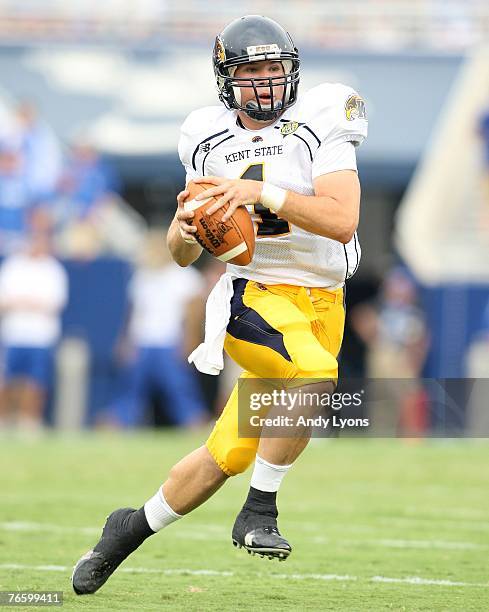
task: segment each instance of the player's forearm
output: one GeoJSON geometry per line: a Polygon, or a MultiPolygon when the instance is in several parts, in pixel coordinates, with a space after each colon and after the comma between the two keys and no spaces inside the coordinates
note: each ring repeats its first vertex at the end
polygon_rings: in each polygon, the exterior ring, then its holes
{"type": "Polygon", "coordinates": [[[183,267],[190,265],[198,259],[203,249],[199,244],[190,244],[183,239],[180,233],[178,223],[175,218],[171,224],[167,234],[167,244],[172,257],[177,264],[183,267]]]}
{"type": "Polygon", "coordinates": [[[309,232],[333,239],[345,244],[351,240],[358,225],[358,217],[357,206],[350,207],[330,196],[306,196],[291,191],[287,191],[286,199],[278,215],[295,225],[309,232]]]}

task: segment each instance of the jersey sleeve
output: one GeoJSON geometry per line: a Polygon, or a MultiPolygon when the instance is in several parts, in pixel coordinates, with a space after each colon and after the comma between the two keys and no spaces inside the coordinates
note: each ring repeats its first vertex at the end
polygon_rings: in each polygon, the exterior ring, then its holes
{"type": "Polygon", "coordinates": [[[179,156],[186,172],[186,184],[191,180],[203,176],[204,161],[212,146],[211,140],[228,130],[221,131],[222,127],[219,120],[222,119],[224,107],[204,107],[191,112],[187,117],[181,127],[178,148],[179,156]]]}
{"type": "Polygon", "coordinates": [[[194,140],[186,127],[187,120],[182,126],[178,146],[178,151],[181,163],[184,167],[186,174],[186,186],[190,180],[197,178],[201,176],[194,165],[192,159],[194,156],[195,143],[192,148],[194,140]]]}
{"type": "Polygon", "coordinates": [[[321,175],[341,170],[357,170],[355,148],[362,144],[367,135],[367,121],[364,101],[353,89],[339,84],[333,86],[331,91],[316,92],[321,102],[322,95],[327,98],[327,102],[320,105],[313,119],[312,124],[320,142],[319,146],[314,153],[312,163],[312,178],[314,179],[321,175]]]}

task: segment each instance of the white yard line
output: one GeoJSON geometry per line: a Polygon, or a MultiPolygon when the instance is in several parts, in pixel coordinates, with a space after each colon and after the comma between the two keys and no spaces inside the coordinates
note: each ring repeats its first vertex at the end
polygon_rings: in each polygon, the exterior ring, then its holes
{"type": "Polygon", "coordinates": [[[412,548],[431,549],[454,550],[487,550],[489,546],[483,544],[467,542],[436,540],[409,540],[387,539],[381,539],[379,540],[372,540],[371,543],[377,545],[392,548],[412,548]]]}
{"type": "Polygon", "coordinates": [[[378,539],[344,539],[338,540],[333,538],[321,536],[315,536],[309,540],[317,544],[333,544],[338,543],[349,546],[356,547],[366,545],[377,546],[389,548],[409,549],[470,550],[489,550],[489,545],[477,543],[460,541],[430,540],[420,540],[414,539],[410,540],[402,539],[388,539],[384,538],[378,539]]]}
{"type": "MultiPolygon", "coordinates": [[[[47,523],[43,523],[24,521],[12,521],[8,522],[0,522],[0,529],[8,531],[42,532],[59,533],[74,533],[78,534],[99,535],[101,532],[101,527],[73,527],[63,526],[47,523]]],[[[176,536],[192,538],[197,534],[222,534],[227,532],[224,527],[213,525],[206,525],[186,524],[186,531],[196,531],[196,534],[183,534],[176,536]]],[[[172,532],[174,536],[177,534],[172,532]]]]}
{"type": "MultiPolygon", "coordinates": [[[[316,544],[333,544],[338,543],[356,547],[364,545],[378,546],[389,548],[409,549],[470,550],[489,550],[489,545],[472,542],[444,540],[394,539],[383,538],[379,539],[338,539],[322,536],[306,537],[306,539],[316,544]]],[[[87,535],[100,535],[100,528],[90,527],[68,527],[45,523],[13,521],[11,522],[0,522],[0,530],[11,531],[59,533],[66,534],[71,533],[87,535]]],[[[179,539],[204,541],[213,535],[226,535],[227,531],[224,527],[213,525],[190,524],[186,526],[185,531],[171,531],[171,536],[179,539]]]]}
{"type": "MultiPolygon", "coordinates": [[[[185,568],[169,569],[147,568],[126,568],[124,567],[117,570],[118,572],[129,573],[154,574],[175,575],[182,575],[231,577],[235,573],[227,571],[221,571],[205,569],[193,570],[185,568]]],[[[70,572],[74,569],[66,566],[50,565],[33,565],[13,564],[1,564],[0,569],[11,570],[27,570],[53,572],[70,572]]]]}
{"type": "MultiPolygon", "coordinates": [[[[345,582],[358,581],[363,581],[377,583],[396,583],[417,586],[467,587],[473,587],[489,589],[489,583],[471,583],[456,581],[418,577],[395,578],[382,576],[364,577],[345,575],[309,573],[311,574],[285,573],[277,574],[273,572],[269,573],[257,572],[253,574],[258,577],[286,580],[304,580],[345,582]]],[[[120,568],[118,572],[128,573],[151,574],[226,577],[234,577],[236,572],[205,569],[198,569],[178,568],[172,569],[140,568],[120,568]]],[[[36,571],[45,572],[59,572],[68,573],[72,571],[72,567],[55,565],[30,565],[10,563],[8,564],[0,564],[0,570],[36,571]]]]}
{"type": "Polygon", "coordinates": [[[426,586],[432,586],[466,587],[469,586],[474,587],[489,588],[489,583],[484,584],[482,583],[469,583],[439,579],[429,579],[418,577],[394,578],[379,576],[375,576],[370,579],[371,582],[382,583],[397,583],[426,586]]]}
{"type": "Polygon", "coordinates": [[[7,531],[43,532],[56,533],[68,533],[89,534],[87,535],[98,534],[101,532],[101,528],[85,527],[70,527],[62,526],[46,523],[42,523],[22,521],[13,521],[9,522],[0,522],[0,529],[7,531]]]}
{"type": "Polygon", "coordinates": [[[361,579],[355,576],[346,575],[326,574],[318,574],[314,573],[308,574],[300,574],[296,573],[286,574],[287,573],[280,574],[270,573],[272,574],[259,573],[258,575],[261,577],[271,577],[279,579],[313,580],[326,581],[337,581],[341,582],[356,581],[361,579]]]}

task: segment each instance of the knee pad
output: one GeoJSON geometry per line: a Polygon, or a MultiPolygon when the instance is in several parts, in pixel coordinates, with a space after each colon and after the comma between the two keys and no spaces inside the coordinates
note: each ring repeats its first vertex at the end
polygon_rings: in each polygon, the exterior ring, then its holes
{"type": "Polygon", "coordinates": [[[259,441],[259,439],[253,439],[249,438],[237,440],[235,444],[226,444],[225,440],[220,439],[220,436],[213,436],[212,433],[206,444],[207,448],[221,470],[229,476],[234,476],[247,470],[255,459],[259,441]]]}
{"type": "Polygon", "coordinates": [[[228,451],[226,457],[226,464],[230,472],[232,472],[234,476],[247,470],[250,465],[254,462],[256,455],[256,448],[242,447],[236,447],[238,448],[233,448],[228,451]]]}

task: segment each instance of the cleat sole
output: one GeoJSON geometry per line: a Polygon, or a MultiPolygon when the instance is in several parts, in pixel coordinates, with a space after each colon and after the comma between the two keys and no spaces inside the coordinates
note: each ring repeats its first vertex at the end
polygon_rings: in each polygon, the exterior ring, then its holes
{"type": "Polygon", "coordinates": [[[244,546],[245,549],[252,553],[260,555],[262,557],[266,557],[270,559],[274,559],[277,558],[283,561],[287,559],[291,553],[291,551],[284,549],[269,549],[271,548],[265,549],[266,548],[260,549],[255,549],[244,546]]]}
{"type": "Polygon", "coordinates": [[[239,543],[233,539],[233,544],[236,548],[240,549],[242,548],[248,552],[252,556],[258,555],[262,558],[267,558],[270,560],[277,559],[280,561],[285,561],[290,555],[292,551],[285,549],[275,549],[265,548],[259,549],[246,546],[239,543]]]}

